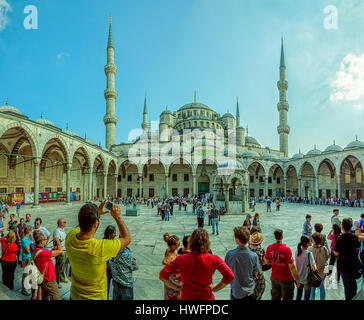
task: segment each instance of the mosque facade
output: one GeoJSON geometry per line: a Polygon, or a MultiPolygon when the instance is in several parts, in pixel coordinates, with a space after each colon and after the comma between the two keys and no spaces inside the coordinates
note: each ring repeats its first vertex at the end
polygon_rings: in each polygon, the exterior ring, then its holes
{"type": "Polygon", "coordinates": [[[19,201],[36,206],[43,202],[62,201],[83,201],[107,196],[120,197],[136,196],[151,197],[164,197],[172,195],[189,196],[197,194],[213,194],[218,203],[226,207],[229,213],[245,212],[249,197],[269,197],[292,195],[310,198],[324,198],[363,199],[363,183],[364,143],[356,139],[343,148],[334,143],[322,151],[315,148],[304,154],[300,152],[289,158],[288,141],[290,130],[288,123],[289,106],[286,95],[288,88],[283,40],[281,46],[281,55],[277,87],[279,94],[277,109],[279,116],[277,130],[280,149],[263,148],[259,142],[248,133],[248,128],[241,127],[239,104],[237,99],[234,115],[228,112],[221,116],[210,107],[198,101],[195,93],[194,100],[173,111],[166,108],[160,115],[159,130],[151,132],[148,120],[147,98],[145,96],[141,126],[142,134],[134,142],[116,144],[115,129],[118,122],[115,109],[117,97],[115,86],[115,75],[118,69],[114,63],[114,42],[110,22],[107,50],[107,63],[104,69],[107,80],[107,87],[104,93],[106,104],[104,123],[106,130],[105,148],[86,137],[81,137],[67,127],[63,130],[42,116],[36,120],[31,120],[18,109],[8,103],[0,107],[0,201],[19,201]],[[169,150],[172,140],[178,144],[177,152],[169,150]],[[135,149],[140,150],[131,158],[131,151],[135,149]]]}

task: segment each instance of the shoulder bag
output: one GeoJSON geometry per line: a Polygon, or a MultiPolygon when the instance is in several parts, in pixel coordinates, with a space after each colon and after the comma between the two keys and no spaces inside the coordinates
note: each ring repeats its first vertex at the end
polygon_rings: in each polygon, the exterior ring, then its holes
{"type": "Polygon", "coordinates": [[[308,264],[309,272],[307,278],[308,283],[311,287],[316,288],[320,287],[322,282],[322,279],[317,270],[313,271],[312,268],[310,261],[310,256],[311,252],[307,251],[308,255],[308,264]]]}

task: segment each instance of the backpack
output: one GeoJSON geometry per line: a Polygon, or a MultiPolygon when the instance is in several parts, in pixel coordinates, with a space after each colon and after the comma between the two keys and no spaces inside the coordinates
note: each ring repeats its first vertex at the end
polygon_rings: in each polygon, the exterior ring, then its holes
{"type": "Polygon", "coordinates": [[[33,279],[37,282],[35,283],[39,286],[43,283],[44,279],[44,275],[46,271],[48,265],[48,261],[45,268],[45,269],[43,273],[42,274],[36,265],[35,262],[36,257],[44,250],[39,250],[32,258],[27,266],[29,276],[31,274],[35,275],[33,277],[33,279]]]}

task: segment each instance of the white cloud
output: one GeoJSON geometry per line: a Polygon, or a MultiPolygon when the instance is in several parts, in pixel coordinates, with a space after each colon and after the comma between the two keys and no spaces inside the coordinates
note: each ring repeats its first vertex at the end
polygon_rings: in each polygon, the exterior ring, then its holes
{"type": "Polygon", "coordinates": [[[0,0],[0,32],[5,29],[5,28],[9,22],[8,13],[12,11],[12,9],[9,3],[5,0],[0,0]]]}
{"type": "MultiPolygon", "coordinates": [[[[346,102],[360,101],[364,96],[364,54],[356,56],[352,54],[348,54],[343,60],[341,64],[340,69],[336,74],[336,78],[331,82],[332,92],[329,99],[333,102],[337,102],[341,101],[346,102]]],[[[354,108],[362,109],[361,104],[357,104],[354,108]]]]}
{"type": "Polygon", "coordinates": [[[61,60],[65,57],[70,57],[71,55],[69,53],[65,52],[61,52],[57,55],[57,59],[60,60],[61,60]]]}

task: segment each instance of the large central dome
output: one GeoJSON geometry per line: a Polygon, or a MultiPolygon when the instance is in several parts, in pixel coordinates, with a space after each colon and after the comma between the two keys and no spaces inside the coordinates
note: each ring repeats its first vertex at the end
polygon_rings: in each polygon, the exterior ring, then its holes
{"type": "Polygon", "coordinates": [[[188,103],[181,107],[178,111],[185,110],[193,108],[198,108],[207,109],[205,110],[214,111],[211,108],[201,103],[188,103]]]}

